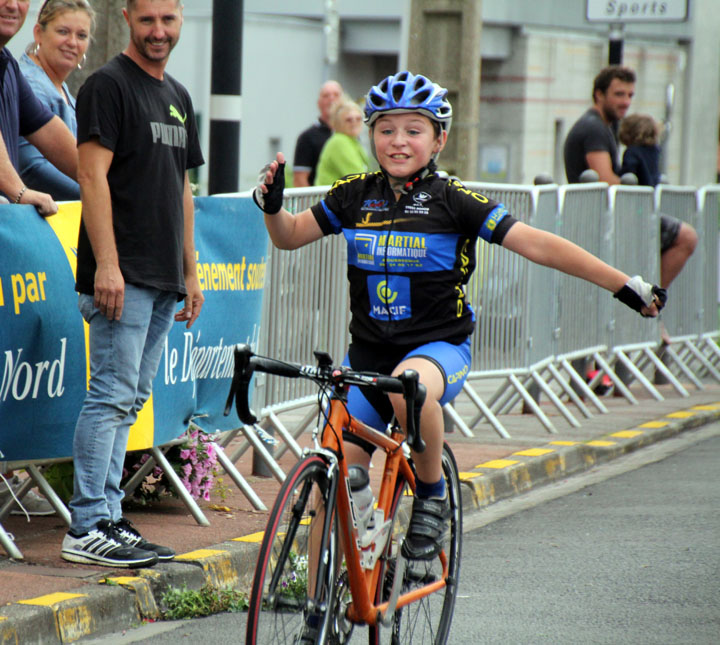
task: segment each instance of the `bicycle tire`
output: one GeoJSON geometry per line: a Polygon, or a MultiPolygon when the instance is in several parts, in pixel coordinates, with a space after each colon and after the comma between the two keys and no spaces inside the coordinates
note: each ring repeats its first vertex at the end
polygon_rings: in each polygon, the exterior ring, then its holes
{"type": "Polygon", "coordinates": [[[324,563],[324,576],[317,582],[321,587],[320,603],[314,612],[316,618],[308,621],[308,602],[312,585],[308,572],[318,569],[308,565],[314,554],[320,559],[320,551],[311,555],[312,546],[319,544],[326,508],[334,509],[335,491],[328,477],[328,463],[320,455],[311,455],[298,462],[289,473],[278,494],[271,512],[258,556],[250,598],[245,645],[256,645],[324,642],[330,623],[338,546],[335,516],[331,514],[328,541],[328,556],[324,563]]]}
{"type": "MultiPolygon", "coordinates": [[[[459,475],[454,455],[448,445],[444,444],[442,454],[442,465],[447,484],[452,513],[449,529],[444,540],[444,550],[448,558],[448,583],[443,589],[406,606],[396,612],[392,624],[388,627],[378,625],[369,629],[369,645],[403,644],[424,645],[443,645],[447,643],[456,601],[459,578],[462,541],[462,502],[459,475]]],[[[405,535],[410,514],[411,498],[405,494],[409,487],[407,482],[401,475],[397,483],[391,511],[394,519],[392,535],[385,550],[383,569],[380,576],[376,596],[376,604],[388,599],[394,573],[394,564],[399,548],[399,539],[405,535]],[[403,497],[407,503],[403,504],[403,497]]],[[[429,562],[409,561],[402,592],[441,577],[442,571],[441,561],[437,558],[429,562]]]]}

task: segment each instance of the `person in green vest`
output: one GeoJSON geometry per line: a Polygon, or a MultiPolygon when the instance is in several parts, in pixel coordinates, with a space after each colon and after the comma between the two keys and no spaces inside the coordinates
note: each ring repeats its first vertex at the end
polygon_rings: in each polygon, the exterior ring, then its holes
{"type": "Polygon", "coordinates": [[[334,132],[323,147],[318,164],[315,179],[315,185],[321,186],[333,184],[337,180],[347,175],[364,173],[370,170],[370,160],[359,138],[363,128],[363,116],[360,107],[354,102],[348,98],[344,97],[335,106],[331,114],[330,124],[334,132]]]}

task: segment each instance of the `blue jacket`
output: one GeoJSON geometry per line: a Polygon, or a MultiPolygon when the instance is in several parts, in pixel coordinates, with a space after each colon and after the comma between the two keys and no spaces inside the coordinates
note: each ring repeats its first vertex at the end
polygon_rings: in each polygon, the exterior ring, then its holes
{"type": "MultiPolygon", "coordinates": [[[[25,184],[32,189],[48,193],[57,201],[77,200],[81,197],[78,184],[56,168],[33,146],[24,137],[19,140],[19,173],[25,184]]],[[[63,90],[67,99],[67,104],[63,99],[43,69],[32,61],[25,52],[19,60],[20,70],[29,84],[37,99],[63,120],[73,134],[77,137],[77,129],[75,109],[75,100],[70,93],[67,85],[63,83],[63,90]]]]}

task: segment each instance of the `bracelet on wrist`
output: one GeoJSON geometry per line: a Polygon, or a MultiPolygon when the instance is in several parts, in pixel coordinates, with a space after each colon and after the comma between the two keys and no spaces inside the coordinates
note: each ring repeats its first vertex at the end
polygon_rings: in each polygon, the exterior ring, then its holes
{"type": "Polygon", "coordinates": [[[23,187],[20,191],[15,199],[14,204],[19,204],[21,199],[24,194],[28,189],[28,187],[27,186],[23,186],[23,187]]]}

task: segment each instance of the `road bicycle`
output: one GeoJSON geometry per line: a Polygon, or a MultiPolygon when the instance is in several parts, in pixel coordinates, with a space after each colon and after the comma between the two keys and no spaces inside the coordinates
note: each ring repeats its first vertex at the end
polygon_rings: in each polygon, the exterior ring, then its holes
{"type": "Polygon", "coordinates": [[[462,502],[457,464],[449,446],[442,447],[442,464],[452,512],[440,555],[431,561],[407,560],[400,551],[407,527],[415,479],[409,446],[421,453],[425,446],[419,432],[419,416],[426,390],[412,369],[394,377],[333,366],[330,355],[315,351],[316,365],[299,365],[254,355],[248,345],[235,348],[235,369],[225,413],[235,404],[241,422],[250,425],[257,421],[248,404],[249,382],[255,370],[290,378],[308,378],[318,385],[319,424],[313,431],[313,448],[306,451],[287,476],[272,508],[259,552],[250,599],[246,637],[246,645],[314,643],[337,645],[361,641],[359,625],[367,625],[369,644],[446,644],[455,604],[460,566],[462,531],[462,502]],[[343,430],[373,444],[385,454],[381,485],[370,524],[364,526],[352,497],[347,463],[344,455],[343,430]],[[407,414],[407,435],[395,421],[382,431],[370,427],[349,414],[346,406],[348,390],[352,385],[403,395],[407,414]]]}

